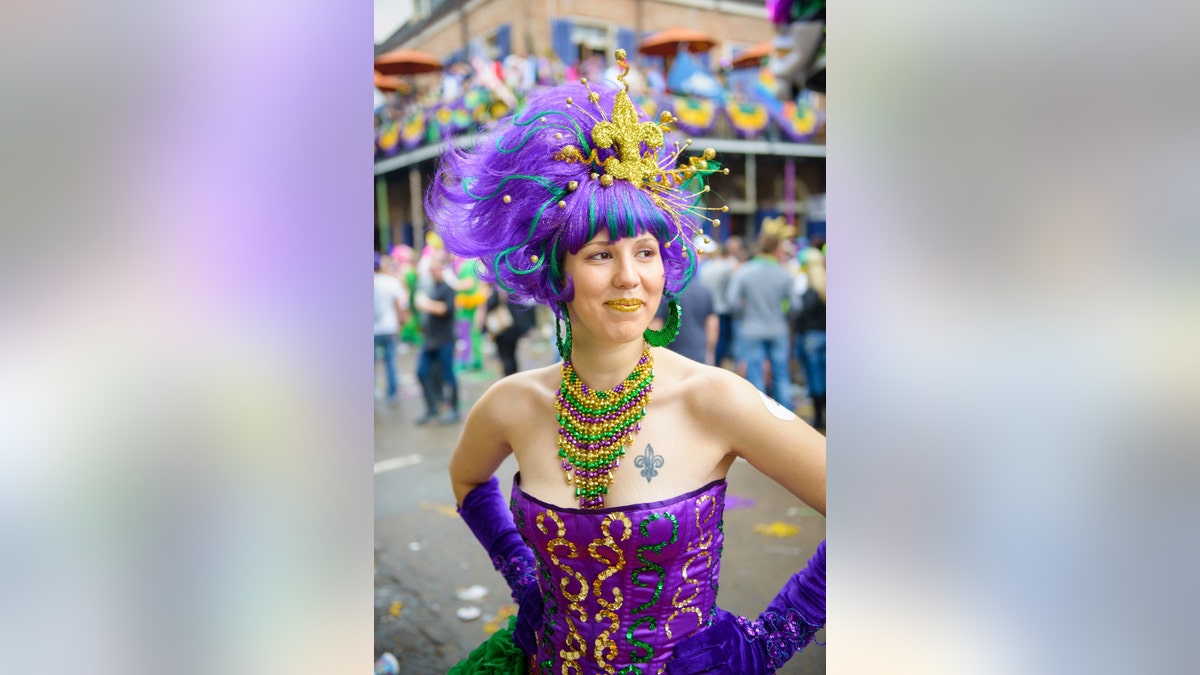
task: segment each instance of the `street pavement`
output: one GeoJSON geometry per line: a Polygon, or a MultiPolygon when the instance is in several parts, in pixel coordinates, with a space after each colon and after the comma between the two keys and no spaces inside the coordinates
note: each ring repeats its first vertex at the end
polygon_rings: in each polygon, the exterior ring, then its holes
{"type": "MultiPolygon", "coordinates": [[[[493,569],[484,552],[457,515],[448,477],[448,463],[462,424],[418,426],[412,422],[424,409],[415,375],[415,354],[411,348],[397,356],[402,386],[399,401],[390,403],[376,397],[375,411],[375,657],[386,651],[395,654],[402,674],[443,674],[482,642],[516,610],[502,576],[493,569]],[[458,593],[475,585],[486,588],[486,595],[476,600],[459,600],[458,593]],[[478,607],[479,618],[463,620],[457,612],[478,607]]],[[[718,605],[736,614],[755,616],[762,611],[790,576],[802,568],[825,534],[825,519],[740,459],[731,468],[724,522],[725,541],[718,605]]],[[[502,373],[498,357],[487,355],[484,370],[459,372],[461,407],[464,413],[502,373]]],[[[813,644],[777,672],[787,675],[814,675],[825,673],[825,648],[813,644]]],[[[540,367],[554,361],[552,343],[540,335],[522,339],[518,357],[522,368],[540,367]]],[[[506,496],[517,466],[510,456],[497,473],[506,496]]],[[[806,403],[796,411],[807,418],[810,411],[806,403]]],[[[816,638],[825,643],[825,629],[816,638]]]]}

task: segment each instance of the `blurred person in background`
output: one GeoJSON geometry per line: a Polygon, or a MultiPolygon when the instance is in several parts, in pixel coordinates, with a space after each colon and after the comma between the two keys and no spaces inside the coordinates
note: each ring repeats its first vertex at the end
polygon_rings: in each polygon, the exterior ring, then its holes
{"type": "Polygon", "coordinates": [[[800,326],[800,313],[803,306],[803,297],[809,286],[808,278],[803,269],[802,262],[804,249],[808,246],[808,240],[802,237],[795,240],[796,255],[788,260],[787,268],[793,280],[793,284],[788,306],[788,318],[792,328],[792,354],[795,359],[793,368],[792,393],[794,401],[798,403],[800,399],[808,397],[807,376],[802,355],[802,346],[803,335],[800,326]]]}
{"type": "MultiPolygon", "coordinates": [[[[734,362],[734,371],[744,378],[746,374],[746,362],[741,337],[741,331],[743,319],[743,311],[741,307],[730,304],[731,326],[731,340],[729,349],[734,362]]],[[[733,253],[733,258],[735,262],[730,278],[750,260],[752,254],[745,245],[743,240],[739,238],[738,241],[740,245],[733,253]]],[[[728,303],[729,286],[726,286],[726,298],[728,303]]]]}
{"type": "Polygon", "coordinates": [[[418,345],[421,340],[419,318],[416,313],[411,310],[415,303],[415,295],[417,291],[417,271],[414,262],[415,255],[412,247],[405,245],[393,246],[391,256],[396,263],[395,275],[401,282],[407,293],[406,306],[409,310],[406,315],[406,319],[401,322],[400,335],[400,352],[405,354],[409,345],[418,345]]]}
{"type": "Polygon", "coordinates": [[[552,48],[546,48],[538,59],[537,64],[537,84],[545,86],[554,86],[562,83],[564,76],[565,67],[558,55],[552,48]]]}
{"type": "Polygon", "coordinates": [[[525,93],[532,89],[536,82],[537,72],[537,61],[518,52],[512,52],[502,61],[503,80],[508,87],[515,92],[525,93]]]}
{"type": "MultiPolygon", "coordinates": [[[[677,298],[680,309],[679,330],[675,339],[667,348],[699,363],[715,365],[715,352],[719,331],[719,320],[714,309],[714,294],[704,283],[693,282],[677,298]]],[[[693,241],[698,255],[698,266],[701,270],[712,261],[706,260],[707,256],[716,249],[716,244],[698,235],[693,241]]],[[[650,330],[661,330],[668,318],[668,303],[660,303],[654,319],[650,323],[650,330]]]]}
{"type": "Polygon", "coordinates": [[[384,269],[388,259],[376,253],[374,257],[374,334],[375,362],[382,360],[385,368],[386,386],[386,398],[388,402],[395,402],[398,397],[398,382],[395,361],[398,336],[400,326],[407,318],[408,311],[407,294],[401,282],[394,276],[384,269]]]}
{"type": "Polygon", "coordinates": [[[455,290],[447,283],[445,270],[447,255],[441,250],[429,256],[430,288],[416,295],[416,308],[420,313],[423,343],[418,363],[417,375],[422,387],[426,408],[424,414],[415,421],[419,425],[424,425],[437,418],[441,400],[448,389],[448,407],[440,421],[449,424],[459,421],[458,402],[458,385],[454,370],[455,324],[454,308],[455,290]]]}
{"type": "Polygon", "coordinates": [[[768,18],[778,26],[773,43],[773,51],[768,63],[768,67],[775,80],[774,95],[780,100],[792,100],[807,87],[815,87],[820,91],[824,90],[824,78],[814,79],[813,66],[824,40],[825,32],[825,0],[766,0],[768,18]]]}
{"type": "Polygon", "coordinates": [[[520,114],[495,126],[496,141],[445,153],[424,202],[449,251],[480,259],[488,281],[499,283],[516,301],[538,301],[555,312],[561,363],[521,372],[494,382],[472,408],[450,462],[450,480],[461,516],[509,586],[520,612],[449,673],[569,672],[587,675],[633,671],[670,674],[774,672],[809,641],[824,619],[824,542],[757,618],[738,617],[716,606],[727,471],[740,456],[818,512],[825,513],[825,442],[819,433],[735,374],[688,359],[665,348],[680,328],[679,297],[692,281],[695,253],[690,237],[702,216],[691,192],[719,167],[711,150],[687,159],[695,169],[685,189],[659,124],[638,122],[642,114],[625,91],[588,83],[533,92],[520,114]],[[494,473],[511,454],[519,467],[507,499],[494,473]],[[661,302],[670,308],[665,326],[658,332],[648,326],[661,302]]]}
{"type": "MultiPolygon", "coordinates": [[[[443,265],[453,267],[455,261],[453,256],[446,254],[441,239],[436,232],[427,231],[425,235],[425,245],[416,263],[417,285],[417,290],[428,295],[434,284],[430,268],[435,258],[439,259],[443,265]]],[[[453,273],[443,275],[443,281],[456,291],[459,287],[459,281],[457,275],[453,273]]]]}
{"type": "Polygon", "coordinates": [[[762,232],[757,242],[755,256],[735,272],[730,282],[728,299],[733,311],[741,317],[739,342],[746,367],[745,377],[756,387],[789,410],[793,407],[790,392],[789,347],[790,329],[784,308],[790,296],[793,282],[791,276],[783,266],[780,257],[782,249],[780,236],[771,232],[762,232]],[[773,375],[771,391],[767,390],[764,367],[764,360],[769,360],[773,375]]]}
{"type": "Polygon", "coordinates": [[[459,259],[456,276],[455,318],[457,335],[456,367],[466,370],[479,370],[483,368],[483,340],[482,321],[476,319],[476,315],[487,299],[487,287],[477,276],[476,260],[459,259]]]}
{"type": "Polygon", "coordinates": [[[735,270],[741,263],[740,254],[744,249],[741,237],[731,235],[720,249],[720,253],[703,264],[699,271],[699,282],[710,290],[713,300],[713,307],[718,319],[718,336],[713,365],[721,366],[726,357],[733,358],[733,318],[728,300],[728,291],[729,283],[735,270]]]}
{"type": "Polygon", "coordinates": [[[513,375],[518,372],[517,349],[520,338],[527,334],[536,324],[535,314],[532,307],[523,307],[513,302],[505,291],[495,284],[489,284],[490,292],[485,305],[484,326],[495,342],[505,376],[513,375]]]}
{"type": "Polygon", "coordinates": [[[797,357],[803,365],[809,393],[814,409],[813,428],[825,429],[825,419],[826,323],[825,301],[826,281],[826,260],[822,250],[825,240],[817,235],[801,253],[802,266],[807,282],[806,287],[800,298],[799,308],[794,313],[795,318],[794,325],[797,337],[796,350],[797,357]]]}

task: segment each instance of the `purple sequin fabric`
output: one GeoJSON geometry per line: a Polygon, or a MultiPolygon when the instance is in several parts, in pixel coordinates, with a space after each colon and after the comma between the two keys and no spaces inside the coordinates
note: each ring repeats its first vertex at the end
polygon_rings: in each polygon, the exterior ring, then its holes
{"type": "Polygon", "coordinates": [[[497,556],[492,559],[494,568],[500,571],[510,589],[514,602],[519,602],[519,594],[516,589],[524,588],[525,584],[535,580],[535,569],[533,564],[529,562],[528,558],[518,557],[505,560],[497,556]]]}
{"type": "Polygon", "coordinates": [[[751,620],[744,617],[737,617],[738,626],[750,640],[762,642],[767,652],[769,666],[773,672],[782,666],[798,651],[802,649],[812,641],[815,634],[823,626],[811,624],[803,615],[793,609],[788,609],[784,617],[773,611],[765,611],[757,620],[751,620]]]}
{"type": "Polygon", "coordinates": [[[518,529],[534,553],[544,604],[543,624],[537,634],[536,673],[655,675],[662,673],[675,645],[708,625],[715,609],[723,536],[721,528],[726,490],[725,480],[716,481],[683,495],[665,501],[591,510],[555,506],[530,497],[519,489],[519,476],[514,481],[512,506],[518,529]]]}

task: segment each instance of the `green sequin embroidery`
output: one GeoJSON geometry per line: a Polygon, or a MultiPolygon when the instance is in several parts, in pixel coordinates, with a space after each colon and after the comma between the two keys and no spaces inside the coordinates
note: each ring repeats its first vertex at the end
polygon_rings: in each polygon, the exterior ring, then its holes
{"type": "Polygon", "coordinates": [[[663,575],[665,571],[663,567],[645,558],[645,551],[652,551],[659,554],[665,546],[676,543],[678,533],[678,523],[676,517],[669,513],[653,513],[640,523],[640,532],[643,537],[649,537],[647,527],[652,522],[664,517],[670,520],[672,524],[672,530],[669,540],[653,544],[646,544],[637,548],[637,555],[643,566],[633,570],[632,579],[634,585],[644,588],[649,584],[642,583],[640,577],[642,572],[655,572],[659,575],[652,598],[634,609],[633,614],[642,613],[659,602],[664,583],[663,575]]]}
{"type": "Polygon", "coordinates": [[[626,637],[629,644],[636,648],[644,649],[644,653],[640,654],[631,649],[629,657],[633,661],[641,663],[645,663],[651,660],[654,655],[654,649],[650,644],[636,639],[633,635],[635,630],[644,623],[649,623],[652,631],[657,629],[656,620],[654,616],[646,616],[634,621],[626,631],[626,637]]]}
{"type": "MultiPolygon", "coordinates": [[[[634,585],[643,588],[649,588],[650,584],[641,580],[642,573],[657,573],[657,579],[651,599],[633,609],[633,614],[643,613],[657,604],[660,600],[665,581],[663,577],[665,571],[663,567],[645,558],[646,552],[660,553],[666,546],[677,542],[679,525],[676,517],[670,513],[652,513],[640,522],[639,529],[642,537],[649,537],[648,526],[654,521],[665,518],[671,522],[672,527],[670,535],[666,541],[645,544],[636,548],[637,555],[642,565],[632,571],[632,581],[634,585]]],[[[624,633],[629,648],[629,659],[638,663],[646,663],[654,658],[654,650],[651,645],[635,638],[633,633],[640,627],[648,624],[651,631],[657,630],[657,622],[654,615],[640,617],[632,622],[624,633]]],[[[619,670],[617,675],[643,675],[642,669],[631,665],[619,670]]]]}

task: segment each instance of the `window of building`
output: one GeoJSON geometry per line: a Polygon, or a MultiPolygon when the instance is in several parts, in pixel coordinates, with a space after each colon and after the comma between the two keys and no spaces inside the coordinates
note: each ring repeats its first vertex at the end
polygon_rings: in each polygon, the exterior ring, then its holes
{"type": "Polygon", "coordinates": [[[491,61],[505,59],[511,52],[511,29],[509,24],[504,24],[491,31],[483,40],[481,46],[482,54],[485,59],[491,61]]]}
{"type": "Polygon", "coordinates": [[[572,26],[571,33],[571,41],[578,61],[584,61],[594,55],[602,57],[613,50],[610,29],[606,26],[575,22],[572,26]]]}

